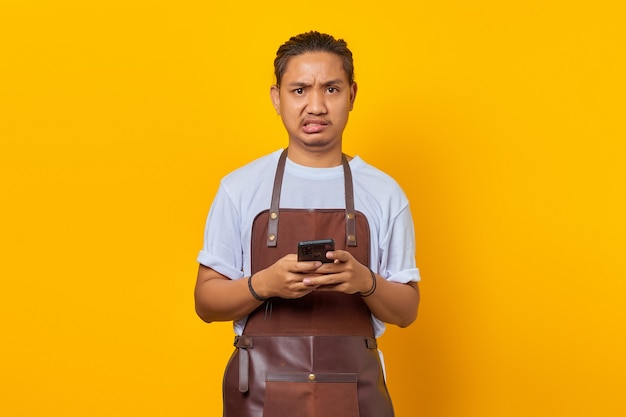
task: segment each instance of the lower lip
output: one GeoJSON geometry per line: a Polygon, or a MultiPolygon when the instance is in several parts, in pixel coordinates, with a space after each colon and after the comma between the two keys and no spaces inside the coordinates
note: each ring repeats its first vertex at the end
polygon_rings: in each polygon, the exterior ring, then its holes
{"type": "Polygon", "coordinates": [[[310,134],[314,133],[318,133],[322,131],[326,128],[326,125],[307,125],[303,126],[303,131],[306,133],[310,134]]]}

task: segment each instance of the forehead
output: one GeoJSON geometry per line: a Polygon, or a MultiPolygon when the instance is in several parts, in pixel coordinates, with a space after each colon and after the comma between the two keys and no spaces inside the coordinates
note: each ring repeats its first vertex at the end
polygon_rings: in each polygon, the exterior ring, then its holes
{"type": "Polygon", "coordinates": [[[291,57],[288,61],[282,79],[282,83],[307,80],[311,81],[316,80],[320,81],[327,80],[340,80],[348,82],[348,75],[345,71],[341,57],[336,54],[328,52],[309,52],[291,57]]]}

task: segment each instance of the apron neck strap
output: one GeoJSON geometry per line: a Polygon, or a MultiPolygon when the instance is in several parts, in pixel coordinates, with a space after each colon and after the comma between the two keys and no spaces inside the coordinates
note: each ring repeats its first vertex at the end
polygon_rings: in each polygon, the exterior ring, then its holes
{"type": "MultiPolygon", "coordinates": [[[[278,238],[279,205],[283,179],[287,156],[287,148],[285,148],[280,157],[278,163],[275,176],[268,222],[268,226],[267,247],[276,247],[278,238]]],[[[354,203],[354,196],[352,176],[350,167],[345,154],[342,154],[342,163],[344,174],[345,200],[346,238],[346,246],[357,246],[356,233],[356,225],[354,203]]]]}

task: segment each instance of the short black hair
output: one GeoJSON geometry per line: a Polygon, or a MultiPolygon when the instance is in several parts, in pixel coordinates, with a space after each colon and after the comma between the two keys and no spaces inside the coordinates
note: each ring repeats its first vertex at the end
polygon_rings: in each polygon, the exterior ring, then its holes
{"type": "Polygon", "coordinates": [[[294,56],[300,55],[309,52],[327,52],[336,54],[342,59],[344,68],[348,77],[350,86],[354,83],[354,66],[352,53],[343,39],[336,39],[331,35],[314,31],[310,31],[292,37],[277,49],[276,57],[274,61],[274,68],[276,79],[276,85],[279,87],[289,59],[294,56]]]}

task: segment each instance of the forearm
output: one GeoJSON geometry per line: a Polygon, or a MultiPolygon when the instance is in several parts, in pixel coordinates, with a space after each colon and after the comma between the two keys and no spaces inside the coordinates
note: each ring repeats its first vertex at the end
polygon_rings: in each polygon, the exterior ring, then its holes
{"type": "Polygon", "coordinates": [[[227,278],[208,268],[201,265],[198,274],[198,278],[195,289],[195,305],[196,311],[199,317],[206,322],[238,320],[246,316],[262,303],[255,299],[250,292],[248,286],[248,278],[232,280],[227,278]]]}
{"type": "Polygon", "coordinates": [[[400,327],[407,327],[416,319],[420,297],[418,285],[414,282],[405,284],[388,281],[376,274],[376,289],[373,294],[363,298],[372,313],[380,320],[386,323],[398,325],[400,327]]]}

